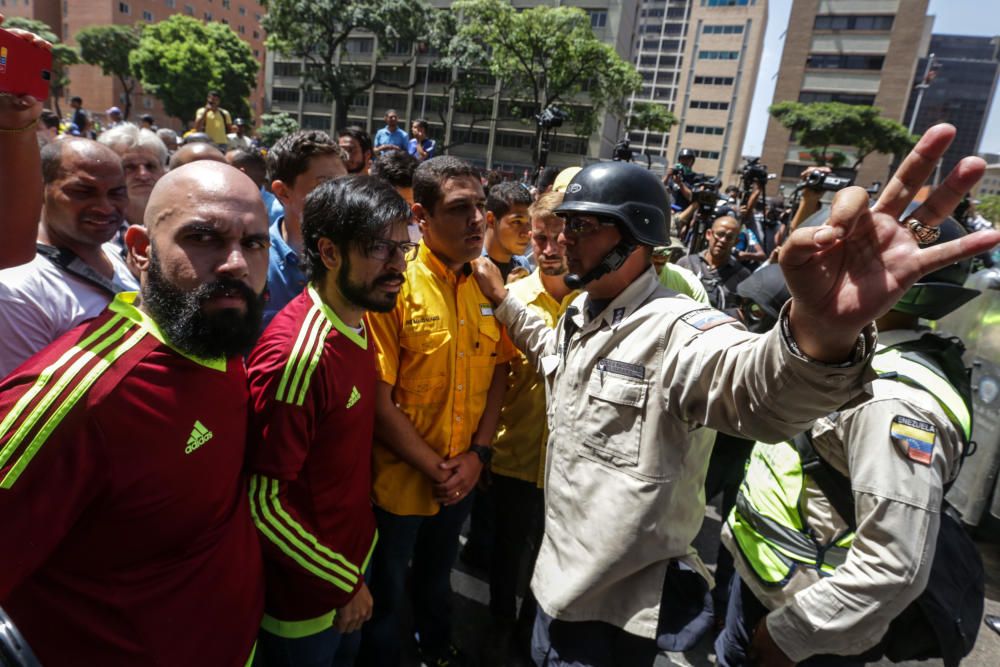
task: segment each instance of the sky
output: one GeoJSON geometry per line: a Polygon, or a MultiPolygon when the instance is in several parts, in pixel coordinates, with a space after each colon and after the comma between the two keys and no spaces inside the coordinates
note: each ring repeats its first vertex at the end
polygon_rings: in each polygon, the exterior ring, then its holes
{"type": "MultiPolygon", "coordinates": [[[[787,28],[792,0],[768,0],[768,21],[759,73],[751,108],[747,133],[743,147],[742,155],[760,155],[767,126],[767,108],[771,104],[782,50],[784,33],[787,28]]],[[[984,36],[1000,35],[1000,3],[995,0],[930,0],[927,13],[934,16],[933,33],[984,36]]],[[[979,151],[1000,153],[1000,86],[998,86],[992,104],[979,151]]]]}

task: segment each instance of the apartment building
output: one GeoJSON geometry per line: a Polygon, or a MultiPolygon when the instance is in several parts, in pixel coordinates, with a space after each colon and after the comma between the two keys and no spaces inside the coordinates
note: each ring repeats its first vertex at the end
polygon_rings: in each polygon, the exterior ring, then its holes
{"type": "MultiPolygon", "coordinates": [[[[255,0],[0,0],[0,12],[8,16],[21,16],[44,21],[66,44],[75,45],[75,35],[83,28],[95,25],[154,23],[175,14],[184,14],[206,21],[218,21],[230,26],[251,48],[255,57],[263,64],[265,57],[264,34],[259,22],[265,9],[255,0]]],[[[115,78],[103,75],[99,67],[78,64],[69,68],[70,85],[64,90],[65,104],[71,96],[78,95],[84,99],[85,107],[101,120],[106,109],[114,105],[122,106],[124,90],[115,78]]],[[[160,126],[180,128],[180,122],[167,117],[160,103],[154,96],[145,94],[138,86],[133,95],[133,118],[146,113],[152,114],[160,126]]],[[[264,111],[264,71],[262,66],[249,103],[256,118],[264,111]]],[[[190,123],[196,110],[192,109],[190,123]]]]}
{"type": "MultiPolygon", "coordinates": [[[[928,0],[796,0],[792,5],[773,101],[797,100],[801,102],[831,101],[875,106],[881,109],[883,116],[902,122],[920,55],[926,52],[932,22],[926,15],[928,0]]],[[[780,182],[772,181],[768,194],[777,194],[779,186],[796,183],[800,172],[813,161],[807,151],[793,142],[789,131],[772,118],[765,136],[763,162],[780,175],[780,182]]],[[[886,182],[893,156],[870,154],[855,174],[844,168],[845,175],[854,175],[858,185],[866,186],[875,181],[886,182]]],[[[848,166],[855,161],[856,153],[851,146],[833,147],[844,153],[848,166]]]]}
{"type": "MultiPolygon", "coordinates": [[[[350,64],[378,77],[378,83],[351,101],[347,111],[348,123],[364,127],[372,134],[383,126],[384,111],[395,108],[406,130],[413,119],[427,118],[431,136],[450,153],[482,167],[496,169],[519,176],[532,166],[536,124],[533,118],[515,119],[513,109],[518,103],[504,95],[503,83],[485,72],[477,74],[480,94],[470,105],[456,105],[447,85],[457,73],[433,66],[440,55],[431,49],[420,51],[416,45],[406,42],[382,45],[381,52],[374,36],[358,33],[347,40],[343,57],[350,64]]],[[[287,113],[297,118],[303,127],[334,131],[336,112],[331,98],[303,83],[301,62],[279,54],[268,53],[266,67],[267,110],[287,113]]],[[[616,142],[623,136],[624,124],[618,119],[605,113],[596,131],[590,137],[579,137],[568,124],[556,130],[551,140],[548,165],[560,167],[579,165],[594,159],[610,157],[616,142]]],[[[639,0],[567,0],[558,4],[582,7],[589,15],[595,35],[612,44],[623,59],[630,60],[639,0]]],[[[529,8],[546,2],[514,0],[516,8],[529,8]]],[[[430,4],[443,9],[451,3],[435,0],[430,4]]]]}
{"type": "Polygon", "coordinates": [[[632,97],[632,103],[645,102],[663,105],[681,121],[668,132],[633,131],[630,135],[634,148],[665,165],[672,164],[681,148],[691,148],[698,157],[696,170],[733,182],[741,162],[741,153],[762,51],[768,11],[767,0],[643,0],[636,39],[635,63],[644,80],[642,92],[632,97]]]}

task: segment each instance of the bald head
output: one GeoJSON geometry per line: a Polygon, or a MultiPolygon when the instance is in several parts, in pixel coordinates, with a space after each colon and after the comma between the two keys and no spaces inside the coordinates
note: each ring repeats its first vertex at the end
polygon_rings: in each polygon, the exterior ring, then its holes
{"type": "Polygon", "coordinates": [[[179,166],[173,166],[169,172],[157,182],[150,196],[145,213],[144,223],[151,233],[156,225],[176,214],[189,213],[206,204],[224,203],[248,212],[259,213],[266,223],[266,214],[259,190],[250,178],[243,172],[227,164],[222,157],[222,162],[206,159],[179,166]]]}
{"type": "Polygon", "coordinates": [[[736,245],[741,227],[741,223],[731,216],[721,216],[714,221],[710,230],[705,233],[708,241],[708,253],[715,258],[720,264],[730,257],[732,250],[736,245]]]}
{"type": "Polygon", "coordinates": [[[196,161],[213,161],[225,163],[225,158],[222,152],[212,144],[204,143],[194,143],[184,145],[174,153],[170,160],[170,168],[173,170],[196,161]]]}

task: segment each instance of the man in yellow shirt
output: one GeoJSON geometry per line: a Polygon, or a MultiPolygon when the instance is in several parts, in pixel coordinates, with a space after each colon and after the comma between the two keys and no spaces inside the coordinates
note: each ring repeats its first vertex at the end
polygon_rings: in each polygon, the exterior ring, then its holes
{"type": "MultiPolygon", "coordinates": [[[[519,583],[528,579],[521,574],[522,564],[527,560],[530,573],[541,542],[544,518],[544,449],[547,436],[544,380],[534,366],[521,353],[511,362],[506,393],[495,440],[491,472],[495,534],[490,570],[490,607],[495,626],[485,654],[486,664],[508,665],[508,653],[518,652],[529,662],[531,636],[536,608],[535,600],[529,588],[519,583]],[[523,597],[520,613],[516,613],[516,596],[523,597]]],[[[528,210],[531,227],[531,243],[538,268],[529,276],[509,285],[509,291],[553,328],[565,308],[578,293],[566,286],[563,277],[567,272],[565,248],[560,239],[565,222],[552,212],[562,201],[564,193],[552,191],[542,195],[528,210]]]]}
{"type": "Polygon", "coordinates": [[[397,667],[401,662],[399,615],[410,560],[413,564],[412,587],[415,623],[423,663],[440,667],[465,664],[451,641],[450,572],[457,554],[459,532],[471,506],[470,496],[489,457],[506,383],[507,364],[517,353],[472,275],[470,262],[481,254],[485,230],[485,196],[475,169],[455,157],[443,156],[424,161],[414,173],[412,210],[423,236],[416,260],[410,263],[394,311],[370,317],[380,380],[377,386],[375,441],[373,449],[373,497],[380,540],[373,556],[371,590],[375,603],[372,620],[364,627],[361,664],[397,667]]]}
{"type": "Polygon", "coordinates": [[[212,142],[224,150],[228,143],[228,134],[232,125],[230,113],[220,107],[221,98],[219,91],[209,91],[206,105],[197,111],[195,121],[195,131],[206,133],[211,138],[212,142]]]}

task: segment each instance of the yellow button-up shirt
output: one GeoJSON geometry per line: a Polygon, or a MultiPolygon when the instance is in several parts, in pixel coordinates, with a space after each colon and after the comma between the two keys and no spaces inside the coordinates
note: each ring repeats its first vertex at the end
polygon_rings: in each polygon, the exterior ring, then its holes
{"type": "MultiPolygon", "coordinates": [[[[455,273],[450,270],[421,242],[417,258],[408,265],[405,274],[406,280],[391,313],[370,313],[371,334],[375,345],[380,380],[393,386],[392,399],[411,421],[422,438],[442,457],[452,458],[467,451],[484,410],[495,366],[509,361],[518,354],[504,329],[495,319],[492,307],[468,269],[455,273]]],[[[398,515],[434,515],[440,509],[432,494],[432,481],[421,472],[402,460],[376,439],[373,449],[374,502],[381,508],[398,515]]]]}
{"type": "MultiPolygon", "coordinates": [[[[537,484],[541,489],[544,478],[545,445],[548,433],[546,423],[546,401],[544,381],[540,373],[520,352],[511,362],[506,394],[494,443],[493,472],[537,484]]],[[[537,269],[531,275],[508,286],[508,290],[546,323],[551,328],[555,328],[559,318],[578,293],[574,290],[560,304],[546,291],[537,269]]]]}

